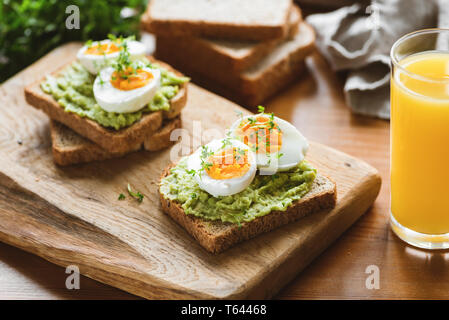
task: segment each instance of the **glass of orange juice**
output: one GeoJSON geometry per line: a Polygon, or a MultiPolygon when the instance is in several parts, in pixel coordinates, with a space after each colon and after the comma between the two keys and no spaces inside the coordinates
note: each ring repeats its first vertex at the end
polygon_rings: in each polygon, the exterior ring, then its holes
{"type": "Polygon", "coordinates": [[[402,239],[412,245],[428,249],[442,249],[449,248],[449,29],[426,29],[409,34],[398,40],[393,46],[391,52],[392,68],[391,81],[391,207],[390,223],[393,231],[402,239]]]}

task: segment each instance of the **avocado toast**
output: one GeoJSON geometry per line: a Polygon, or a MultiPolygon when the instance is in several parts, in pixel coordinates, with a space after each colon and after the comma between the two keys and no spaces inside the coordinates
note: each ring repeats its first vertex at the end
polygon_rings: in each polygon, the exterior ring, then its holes
{"type": "Polygon", "coordinates": [[[169,165],[162,174],[159,187],[159,191],[162,210],[182,226],[209,252],[219,253],[235,244],[299,219],[311,213],[331,208],[336,204],[336,186],[332,181],[320,174],[316,170],[305,158],[308,147],[308,141],[289,123],[263,111],[258,115],[243,117],[235,122],[228,132],[225,138],[212,141],[188,156],[181,158],[177,164],[169,165]]]}
{"type": "MultiPolygon", "coordinates": [[[[97,66],[97,61],[86,63],[78,54],[78,59],[25,89],[25,96],[28,103],[34,107],[43,111],[53,120],[61,123],[106,151],[112,154],[124,154],[134,150],[159,130],[165,121],[178,117],[187,100],[187,83],[189,79],[162,62],[142,55],[135,57],[121,53],[107,61],[115,67],[104,66],[97,71],[92,66],[97,66]],[[103,74],[109,69],[114,71],[105,82],[103,74]],[[147,78],[142,78],[141,73],[147,78]]],[[[92,48],[91,44],[83,47],[86,52],[92,48]]],[[[120,39],[116,43],[127,43],[120,39]]],[[[99,41],[98,48],[103,44],[99,41]]]]}

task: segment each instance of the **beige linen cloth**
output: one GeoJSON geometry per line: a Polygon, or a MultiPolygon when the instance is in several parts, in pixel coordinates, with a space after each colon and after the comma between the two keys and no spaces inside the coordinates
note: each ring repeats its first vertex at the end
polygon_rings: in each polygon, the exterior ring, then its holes
{"type": "Polygon", "coordinates": [[[317,47],[327,59],[335,71],[348,71],[344,88],[346,102],[355,113],[389,119],[390,115],[389,88],[390,56],[390,49],[396,40],[407,33],[424,28],[443,27],[449,27],[449,0],[373,0],[353,4],[328,13],[311,15],[307,17],[306,21],[315,28],[317,35],[317,47]]]}

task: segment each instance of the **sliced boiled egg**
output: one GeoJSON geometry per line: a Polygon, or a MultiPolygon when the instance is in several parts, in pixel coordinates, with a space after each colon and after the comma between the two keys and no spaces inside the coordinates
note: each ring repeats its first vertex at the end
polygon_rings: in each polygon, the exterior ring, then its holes
{"type": "Polygon", "coordinates": [[[99,106],[107,112],[126,113],[135,112],[146,106],[154,96],[160,87],[160,81],[161,75],[159,70],[146,67],[136,68],[129,67],[125,70],[119,72],[111,67],[104,68],[94,81],[93,90],[94,96],[99,106]]]}
{"type": "Polygon", "coordinates": [[[240,192],[246,189],[254,179],[257,169],[255,154],[251,151],[249,147],[241,142],[233,139],[225,138],[227,139],[213,140],[208,144],[201,147],[188,158],[188,170],[192,171],[197,182],[201,189],[215,197],[232,195],[240,192]]]}
{"type": "Polygon", "coordinates": [[[272,174],[278,171],[282,171],[290,169],[299,164],[304,159],[309,146],[308,141],[292,124],[271,114],[261,113],[256,115],[243,117],[233,123],[228,133],[229,137],[239,140],[248,146],[256,155],[257,164],[261,174],[272,174]]]}
{"type": "Polygon", "coordinates": [[[111,61],[117,58],[122,50],[125,43],[130,54],[130,59],[135,60],[144,57],[145,53],[145,45],[138,41],[125,39],[109,40],[94,42],[88,45],[83,46],[77,53],[77,58],[84,67],[92,74],[97,74],[102,69],[110,65],[111,61]]]}

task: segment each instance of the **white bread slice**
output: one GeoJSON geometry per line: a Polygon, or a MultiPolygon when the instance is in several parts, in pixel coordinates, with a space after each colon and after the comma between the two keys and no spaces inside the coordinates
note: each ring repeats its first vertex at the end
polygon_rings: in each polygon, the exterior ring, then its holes
{"type": "Polygon", "coordinates": [[[193,80],[211,90],[223,95],[248,107],[257,105],[281,90],[296,79],[304,68],[304,59],[314,51],[315,35],[313,28],[305,23],[300,23],[298,32],[294,37],[283,42],[261,60],[255,64],[241,72],[237,73],[230,70],[222,69],[214,65],[206,65],[196,58],[200,53],[193,53],[186,49],[182,44],[175,41],[165,42],[161,45],[157,42],[156,57],[167,61],[193,78],[193,80]]]}
{"type": "MultiPolygon", "coordinates": [[[[206,38],[178,36],[175,40],[173,36],[157,36],[157,46],[167,47],[175,41],[186,51],[191,55],[195,54],[197,58],[196,61],[204,65],[213,65],[217,68],[223,70],[231,69],[235,72],[239,72],[253,65],[262,59],[272,51],[278,45],[287,39],[278,39],[262,42],[244,41],[219,40],[206,38]]],[[[298,26],[302,19],[302,13],[298,6],[294,5],[292,8],[289,19],[289,32],[288,37],[293,38],[298,30],[298,26]]]]}
{"type": "Polygon", "coordinates": [[[223,39],[260,41],[285,37],[288,27],[288,17],[292,4],[292,0],[188,0],[151,0],[141,21],[143,29],[157,35],[182,36],[205,36],[223,39]]]}
{"type": "MultiPolygon", "coordinates": [[[[160,193],[160,198],[163,212],[167,214],[179,224],[203,247],[208,251],[212,253],[219,253],[238,243],[254,237],[262,233],[267,232],[286,224],[291,223],[309,214],[310,214],[335,207],[337,197],[336,186],[334,182],[318,173],[310,191],[302,198],[295,202],[285,211],[274,211],[265,216],[259,217],[249,222],[245,222],[238,226],[237,224],[225,223],[218,221],[211,221],[190,215],[186,215],[180,204],[174,201],[168,200],[160,193]]],[[[171,164],[163,173],[161,179],[171,173],[169,171],[172,166],[171,164]]]]}
{"type": "Polygon", "coordinates": [[[54,120],[50,121],[53,160],[57,165],[64,166],[95,161],[99,161],[114,158],[121,157],[131,152],[143,149],[149,151],[158,151],[167,148],[176,142],[169,139],[172,131],[181,127],[181,119],[179,114],[176,118],[165,120],[161,128],[151,135],[146,138],[143,143],[138,143],[132,146],[129,151],[115,153],[111,153],[105,150],[98,145],[81,136],[66,126],[54,120]]]}

